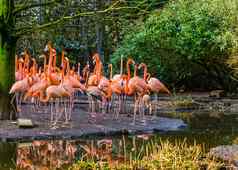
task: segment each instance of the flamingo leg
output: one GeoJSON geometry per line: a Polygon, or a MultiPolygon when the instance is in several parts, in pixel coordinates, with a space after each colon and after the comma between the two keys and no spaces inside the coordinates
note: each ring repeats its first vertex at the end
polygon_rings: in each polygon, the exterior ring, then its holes
{"type": "Polygon", "coordinates": [[[70,96],[70,109],[68,119],[70,122],[71,118],[74,105],[74,97],[72,96],[70,96]]]}
{"type": "Polygon", "coordinates": [[[158,103],[158,95],[159,94],[155,93],[155,104],[153,105],[156,105],[152,108],[155,108],[153,110],[153,114],[152,118],[153,120],[157,117],[158,103]]]}
{"type": "Polygon", "coordinates": [[[92,111],[92,101],[91,96],[88,95],[88,102],[89,106],[88,111],[90,114],[92,111]]]}
{"type": "Polygon", "coordinates": [[[19,94],[20,96],[19,92],[16,92],[16,98],[17,112],[21,111],[20,110],[19,101],[19,94]]]}
{"type": "Polygon", "coordinates": [[[141,102],[142,104],[141,103],[142,110],[141,108],[142,112],[142,123],[145,127],[146,123],[145,112],[145,109],[149,107],[149,104],[147,103],[141,102]]]}
{"type": "Polygon", "coordinates": [[[117,108],[119,108],[116,114],[116,119],[118,119],[120,112],[121,114],[122,108],[122,95],[119,95],[118,98],[119,102],[118,100],[119,104],[119,107],[117,108]]]}
{"type": "Polygon", "coordinates": [[[21,116],[22,102],[22,95],[24,95],[20,92],[17,92],[16,95],[17,109],[17,110],[19,113],[19,118],[21,116]]]}
{"type": "Polygon", "coordinates": [[[137,110],[139,99],[136,98],[136,95],[135,98],[134,112],[132,125],[135,125],[136,116],[137,110]]]}
{"type": "Polygon", "coordinates": [[[64,100],[64,110],[65,120],[65,124],[68,120],[67,121],[68,118],[68,114],[70,106],[69,101],[66,97],[64,100]],[[67,110],[67,108],[68,108],[68,109],[67,110]]]}
{"type": "Polygon", "coordinates": [[[141,122],[145,121],[144,120],[145,109],[145,105],[144,101],[140,100],[139,103],[139,111],[141,118],[141,122]]]}
{"type": "Polygon", "coordinates": [[[116,113],[116,109],[115,111],[116,105],[116,101],[115,96],[113,93],[111,98],[110,105],[110,114],[111,112],[114,116],[116,113]]]}
{"type": "Polygon", "coordinates": [[[68,113],[66,114],[66,118],[65,123],[68,124],[71,119],[72,112],[74,103],[72,102],[74,102],[73,97],[74,96],[69,96],[68,101],[68,113]]]}
{"type": "Polygon", "coordinates": [[[54,124],[54,113],[53,108],[53,104],[50,100],[50,111],[51,119],[52,127],[54,124]]]}

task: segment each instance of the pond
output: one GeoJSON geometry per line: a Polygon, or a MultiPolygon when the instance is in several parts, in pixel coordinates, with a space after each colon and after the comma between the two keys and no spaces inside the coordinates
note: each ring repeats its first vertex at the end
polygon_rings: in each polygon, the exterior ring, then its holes
{"type": "Polygon", "coordinates": [[[74,140],[53,140],[43,141],[45,140],[37,141],[13,142],[4,142],[0,143],[0,170],[17,169],[33,169],[33,167],[36,169],[65,169],[74,163],[75,161],[80,160],[86,157],[94,156],[99,157],[106,157],[105,159],[124,161],[130,156],[137,156],[144,153],[143,145],[152,141],[157,141],[161,142],[168,140],[172,143],[185,140],[189,144],[202,144],[206,152],[213,147],[225,144],[238,143],[238,116],[235,114],[215,114],[208,111],[206,114],[202,113],[190,114],[192,113],[184,113],[183,118],[189,125],[187,129],[182,131],[166,133],[161,133],[132,136],[128,135],[107,137],[90,137],[74,140]]]}

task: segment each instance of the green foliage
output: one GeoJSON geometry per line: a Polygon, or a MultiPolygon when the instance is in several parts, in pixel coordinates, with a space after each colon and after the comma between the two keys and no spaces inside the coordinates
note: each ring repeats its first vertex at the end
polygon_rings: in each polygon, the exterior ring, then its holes
{"type": "Polygon", "coordinates": [[[6,17],[7,8],[7,4],[6,0],[1,0],[0,3],[0,17],[6,17]]]}
{"type": "Polygon", "coordinates": [[[150,71],[154,75],[159,76],[160,78],[176,85],[184,84],[188,86],[198,87],[212,85],[211,81],[201,81],[201,79],[210,78],[214,80],[214,83],[217,88],[225,88],[226,83],[229,78],[229,70],[225,63],[225,62],[232,52],[237,51],[237,11],[238,5],[236,0],[222,1],[224,0],[201,0],[195,1],[179,0],[177,1],[171,1],[163,10],[155,12],[149,17],[145,23],[137,26],[137,29],[128,33],[125,37],[120,47],[113,55],[111,60],[114,64],[118,63],[121,55],[128,57],[131,56],[137,61],[147,63],[150,71]],[[198,76],[202,77],[197,81],[193,82],[198,76]]]}
{"type": "Polygon", "coordinates": [[[89,161],[85,162],[83,161],[79,161],[71,167],[70,166],[69,170],[92,170],[96,169],[109,170],[108,166],[106,165],[101,165],[94,162],[89,161]]]}

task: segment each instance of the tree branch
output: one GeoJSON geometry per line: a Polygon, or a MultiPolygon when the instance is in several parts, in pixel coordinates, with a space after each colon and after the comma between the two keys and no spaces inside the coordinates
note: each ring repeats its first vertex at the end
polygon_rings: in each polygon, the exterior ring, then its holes
{"type": "Polygon", "coordinates": [[[39,7],[42,6],[40,7],[51,5],[57,3],[59,3],[59,0],[51,0],[53,1],[49,1],[44,3],[36,3],[28,5],[20,5],[20,6],[15,8],[15,10],[13,12],[14,16],[15,15],[20,12],[31,8],[39,7]]]}
{"type": "Polygon", "coordinates": [[[40,25],[24,27],[20,28],[16,30],[16,36],[20,36],[24,34],[31,33],[35,31],[44,30],[42,29],[48,28],[55,25],[62,23],[66,21],[72,20],[81,17],[90,16],[94,16],[98,14],[109,13],[107,12],[123,10],[128,9],[139,9],[136,7],[121,7],[113,8],[111,5],[110,7],[104,10],[100,11],[94,11],[79,13],[75,15],[71,16],[66,16],[51,22],[40,25]]]}

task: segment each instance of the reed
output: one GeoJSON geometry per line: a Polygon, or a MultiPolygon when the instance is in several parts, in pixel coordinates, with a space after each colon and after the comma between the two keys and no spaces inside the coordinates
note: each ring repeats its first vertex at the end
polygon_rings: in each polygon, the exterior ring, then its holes
{"type": "Polygon", "coordinates": [[[161,170],[166,170],[170,169],[175,170],[180,170],[184,169],[195,170],[200,169],[215,170],[225,166],[224,163],[218,161],[207,157],[202,146],[195,143],[191,145],[185,141],[172,143],[168,141],[161,141],[157,142],[151,141],[143,145],[143,158],[141,155],[141,150],[138,150],[137,156],[127,151],[128,159],[120,163],[116,160],[108,162],[104,160],[104,161],[81,160],[75,163],[69,170],[161,170]]]}

